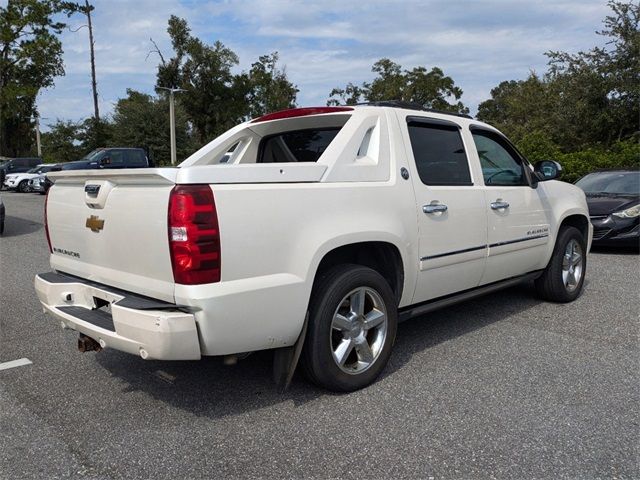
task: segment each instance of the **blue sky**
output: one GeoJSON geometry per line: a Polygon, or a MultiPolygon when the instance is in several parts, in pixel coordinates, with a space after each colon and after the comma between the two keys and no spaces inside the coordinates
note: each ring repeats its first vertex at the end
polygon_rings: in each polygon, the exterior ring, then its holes
{"type": "MultiPolygon", "coordinates": [[[[126,87],[153,93],[158,56],[147,56],[152,47],[149,39],[154,38],[167,58],[172,55],[166,27],[169,16],[174,14],[187,19],[194,34],[209,43],[219,40],[236,52],[241,60],[237,70],[245,70],[262,54],[278,51],[291,81],[299,87],[298,105],[324,105],[332,88],[373,79],[370,66],[379,58],[388,57],[407,68],[440,66],[464,90],[463,101],[475,112],[478,103],[489,97],[490,89],[503,80],[525,78],[531,70],[544,73],[547,60],[543,53],[549,50],[579,51],[603,43],[603,38],[594,34],[609,11],[604,0],[566,0],[554,1],[532,0],[441,0],[422,1],[334,0],[311,2],[284,0],[93,0],[98,84],[101,112],[110,113],[116,100],[126,95],[126,87]]],[[[57,78],[55,87],[42,92],[38,98],[38,106],[45,123],[52,123],[56,118],[78,120],[92,114],[87,28],[74,33],[67,31],[62,35],[66,76],[57,78]]],[[[78,16],[68,21],[75,29],[85,21],[78,16]]]]}

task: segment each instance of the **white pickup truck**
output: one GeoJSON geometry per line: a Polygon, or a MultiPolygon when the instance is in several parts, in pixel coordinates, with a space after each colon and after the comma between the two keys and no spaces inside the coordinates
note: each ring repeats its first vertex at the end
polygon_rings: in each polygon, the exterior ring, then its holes
{"type": "Polygon", "coordinates": [[[556,180],[562,168],[550,160],[531,165],[498,130],[468,117],[428,111],[394,101],[351,107],[300,108],[270,114],[235,127],[200,149],[176,168],[58,172],[49,175],[54,182],[45,204],[45,220],[52,272],[36,275],[35,288],[45,311],[79,334],[81,351],[113,348],[149,359],[188,360],[221,355],[231,364],[243,353],[276,348],[275,372],[281,383],[289,381],[299,357],[309,377],[320,386],[337,391],[351,391],[373,383],[389,359],[399,321],[533,278],[539,295],[550,301],[569,302],[578,296],[582,288],[592,233],[585,197],[581,189],[556,180]]]}

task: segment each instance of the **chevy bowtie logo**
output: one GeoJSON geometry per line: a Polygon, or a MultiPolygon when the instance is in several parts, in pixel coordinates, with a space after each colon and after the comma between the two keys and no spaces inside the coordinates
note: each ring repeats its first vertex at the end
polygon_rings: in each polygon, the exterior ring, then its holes
{"type": "Polygon", "coordinates": [[[87,218],[85,226],[91,230],[92,232],[99,233],[104,227],[104,220],[99,219],[97,216],[92,215],[88,218],[87,218]]]}

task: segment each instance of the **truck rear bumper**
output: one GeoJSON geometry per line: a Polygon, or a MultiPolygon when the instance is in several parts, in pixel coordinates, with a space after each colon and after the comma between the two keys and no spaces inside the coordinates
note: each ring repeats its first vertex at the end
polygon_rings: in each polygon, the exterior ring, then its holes
{"type": "Polygon", "coordinates": [[[200,359],[201,355],[198,332],[194,315],[180,310],[177,305],[138,296],[79,278],[59,273],[50,272],[36,275],[35,280],[35,288],[44,311],[60,321],[63,328],[70,328],[94,339],[104,348],[112,348],[140,356],[144,359],[171,360],[189,360],[200,359]]]}

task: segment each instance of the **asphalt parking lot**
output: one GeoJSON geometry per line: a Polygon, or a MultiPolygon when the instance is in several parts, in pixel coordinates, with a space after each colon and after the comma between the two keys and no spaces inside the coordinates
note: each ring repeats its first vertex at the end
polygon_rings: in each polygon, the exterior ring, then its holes
{"type": "Polygon", "coordinates": [[[584,294],[570,305],[547,304],[536,299],[531,286],[524,285],[401,324],[391,363],[377,383],[357,393],[338,395],[320,391],[297,375],[289,392],[279,394],[271,381],[271,354],[254,354],[233,367],[225,367],[218,359],[178,363],[147,361],[112,350],[80,354],[76,348],[76,336],[43,314],[33,290],[33,275],[48,270],[48,252],[42,222],[43,196],[1,192],[7,211],[5,236],[0,238],[0,364],[26,357],[33,363],[0,371],[0,478],[217,478],[222,477],[411,478],[640,478],[640,357],[639,353],[640,263],[637,253],[608,250],[590,254],[584,294]]]}

